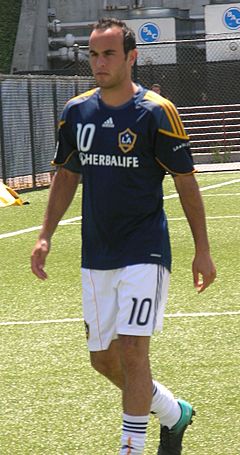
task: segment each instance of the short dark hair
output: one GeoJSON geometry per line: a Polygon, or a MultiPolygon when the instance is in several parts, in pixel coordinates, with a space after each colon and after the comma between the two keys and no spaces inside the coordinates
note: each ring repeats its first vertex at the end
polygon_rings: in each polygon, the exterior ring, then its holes
{"type": "Polygon", "coordinates": [[[103,17],[96,22],[93,27],[93,30],[105,30],[109,28],[116,27],[117,27],[121,28],[123,33],[123,43],[124,53],[127,55],[129,51],[135,49],[136,47],[136,40],[135,33],[127,26],[125,22],[116,18],[107,17],[103,17]]]}
{"type": "Polygon", "coordinates": [[[159,89],[161,89],[161,88],[160,84],[156,83],[154,83],[153,85],[152,83],[152,88],[155,87],[159,89]]]}

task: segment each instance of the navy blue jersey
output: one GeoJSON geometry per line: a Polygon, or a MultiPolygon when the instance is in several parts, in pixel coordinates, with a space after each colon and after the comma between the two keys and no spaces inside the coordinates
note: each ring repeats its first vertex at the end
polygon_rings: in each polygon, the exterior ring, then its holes
{"type": "Polygon", "coordinates": [[[167,222],[163,207],[163,194],[162,183],[166,170],[174,175],[185,173],[192,173],[194,169],[188,139],[175,106],[168,100],[140,86],[138,91],[130,101],[118,107],[108,106],[102,102],[99,89],[94,89],[72,99],[65,106],[60,123],[58,144],[54,164],[63,166],[73,172],[81,173],[83,177],[82,267],[87,268],[107,270],[140,263],[159,263],[171,269],[171,255],[167,222]]]}

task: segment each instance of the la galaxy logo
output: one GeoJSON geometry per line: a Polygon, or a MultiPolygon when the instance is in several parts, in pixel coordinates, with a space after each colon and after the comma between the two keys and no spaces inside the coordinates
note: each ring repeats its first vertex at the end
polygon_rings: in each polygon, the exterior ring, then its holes
{"type": "Polygon", "coordinates": [[[131,131],[132,130],[128,128],[122,132],[119,133],[118,138],[118,143],[119,147],[123,153],[127,153],[132,150],[135,144],[137,138],[137,134],[131,131]]]}

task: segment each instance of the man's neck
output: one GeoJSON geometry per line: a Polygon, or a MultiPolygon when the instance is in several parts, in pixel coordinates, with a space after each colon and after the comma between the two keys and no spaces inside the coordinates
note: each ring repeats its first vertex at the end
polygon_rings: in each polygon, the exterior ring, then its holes
{"type": "Polygon", "coordinates": [[[116,90],[115,88],[100,88],[100,93],[102,101],[107,105],[115,107],[120,106],[126,103],[131,100],[134,95],[138,90],[138,86],[135,83],[131,82],[132,83],[127,86],[129,87],[124,87],[121,91],[121,89],[116,90]]]}

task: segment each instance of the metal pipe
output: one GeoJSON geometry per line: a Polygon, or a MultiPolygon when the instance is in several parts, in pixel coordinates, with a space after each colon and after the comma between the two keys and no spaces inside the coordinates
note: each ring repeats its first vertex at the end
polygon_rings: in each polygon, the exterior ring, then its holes
{"type": "Polygon", "coordinates": [[[92,25],[96,22],[94,21],[88,21],[84,22],[68,22],[70,23],[64,22],[60,22],[61,27],[64,28],[76,28],[81,27],[85,28],[92,27],[92,25]]]}
{"type": "Polygon", "coordinates": [[[88,61],[88,55],[87,55],[83,52],[79,50],[75,50],[72,46],[72,48],[62,47],[55,51],[49,51],[47,55],[48,60],[52,60],[58,58],[65,61],[88,61]]]}
{"type": "Polygon", "coordinates": [[[58,33],[63,29],[67,29],[86,28],[92,28],[92,26],[95,22],[94,21],[80,22],[68,22],[70,23],[62,22],[57,19],[56,19],[51,22],[48,23],[48,28],[49,30],[55,32],[53,33],[58,33]]]}
{"type": "Polygon", "coordinates": [[[85,36],[76,36],[72,35],[72,39],[68,41],[68,38],[64,37],[60,37],[48,38],[48,43],[50,47],[54,47],[57,44],[66,45],[69,47],[70,47],[75,43],[79,43],[77,44],[84,42],[84,43],[88,43],[89,39],[89,37],[85,36]],[[68,44],[69,41],[69,46],[68,44]]]}

